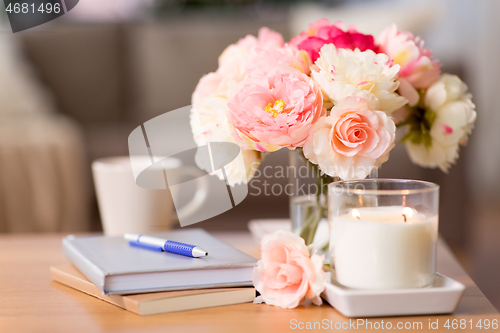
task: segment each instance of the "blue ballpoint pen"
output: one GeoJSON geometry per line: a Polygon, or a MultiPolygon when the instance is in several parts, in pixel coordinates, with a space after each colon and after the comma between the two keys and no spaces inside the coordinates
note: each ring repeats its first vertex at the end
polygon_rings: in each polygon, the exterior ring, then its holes
{"type": "Polygon", "coordinates": [[[173,241],[145,235],[125,233],[124,238],[129,241],[129,244],[135,246],[147,249],[158,251],[164,251],[196,258],[206,256],[209,254],[206,251],[197,246],[173,241]]]}

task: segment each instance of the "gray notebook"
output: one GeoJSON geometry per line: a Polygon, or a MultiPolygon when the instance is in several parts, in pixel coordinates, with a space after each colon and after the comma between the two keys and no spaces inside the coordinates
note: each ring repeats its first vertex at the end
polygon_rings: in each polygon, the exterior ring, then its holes
{"type": "Polygon", "coordinates": [[[199,246],[208,252],[208,256],[200,258],[193,258],[166,252],[159,252],[131,246],[120,236],[113,237],[99,236],[78,237],[68,236],[63,239],[63,245],[64,253],[79,270],[105,294],[128,294],[161,291],[221,287],[245,286],[252,285],[252,274],[256,259],[215,238],[202,229],[186,229],[148,234],[154,236],[199,246]]]}

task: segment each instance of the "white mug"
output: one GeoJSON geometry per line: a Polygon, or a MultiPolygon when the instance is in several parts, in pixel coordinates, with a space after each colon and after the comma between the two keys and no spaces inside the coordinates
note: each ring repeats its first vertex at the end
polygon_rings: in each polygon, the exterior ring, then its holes
{"type": "MultiPolygon", "coordinates": [[[[105,235],[121,235],[125,233],[145,233],[170,229],[176,220],[174,212],[174,199],[178,194],[175,190],[163,189],[150,189],[142,188],[136,185],[134,174],[132,169],[130,157],[126,156],[104,158],[96,160],[92,163],[92,170],[102,224],[105,235]]],[[[176,182],[182,178],[188,176],[196,178],[196,191],[192,199],[181,208],[177,210],[177,215],[180,220],[196,212],[202,205],[208,195],[208,185],[203,173],[196,168],[183,166],[180,160],[173,158],[167,158],[163,160],[162,167],[168,170],[169,180],[173,177],[176,182]]]]}

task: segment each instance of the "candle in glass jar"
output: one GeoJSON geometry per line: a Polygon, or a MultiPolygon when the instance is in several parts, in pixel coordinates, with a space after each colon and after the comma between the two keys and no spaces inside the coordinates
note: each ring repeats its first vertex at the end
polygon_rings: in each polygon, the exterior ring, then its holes
{"type": "Polygon", "coordinates": [[[335,263],[336,278],[339,283],[350,288],[363,289],[379,289],[412,288],[425,286],[430,284],[434,281],[435,271],[435,247],[438,230],[438,216],[427,216],[411,208],[402,206],[386,206],[384,207],[365,207],[352,209],[346,214],[336,217],[331,222],[331,241],[333,245],[332,252],[335,263]]]}

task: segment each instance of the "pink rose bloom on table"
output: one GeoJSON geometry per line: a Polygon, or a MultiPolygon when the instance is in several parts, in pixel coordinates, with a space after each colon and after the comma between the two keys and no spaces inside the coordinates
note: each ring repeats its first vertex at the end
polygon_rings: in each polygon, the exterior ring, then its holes
{"type": "Polygon", "coordinates": [[[361,51],[369,49],[377,53],[379,47],[375,44],[374,37],[370,35],[366,35],[358,32],[355,26],[350,26],[347,31],[345,31],[342,23],[338,22],[332,24],[326,19],[321,19],[316,22],[309,25],[309,29],[296,36],[291,39],[290,44],[296,46],[301,50],[305,50],[309,55],[314,63],[319,56],[319,52],[322,46],[326,44],[333,44],[338,48],[345,48],[353,50],[357,48],[361,51]]]}
{"type": "Polygon", "coordinates": [[[227,117],[234,130],[234,135],[240,146],[264,152],[275,151],[284,147],[293,148],[302,146],[307,138],[311,127],[326,111],[323,107],[323,101],[322,94],[319,88],[310,78],[294,68],[286,67],[278,67],[266,76],[250,78],[240,83],[236,93],[229,102],[227,117]]]}
{"type": "Polygon", "coordinates": [[[399,92],[409,100],[409,106],[415,106],[420,98],[416,89],[424,89],[428,87],[439,78],[440,70],[440,66],[438,61],[432,58],[432,54],[430,50],[424,47],[424,42],[419,37],[415,37],[409,32],[400,31],[394,23],[383,31],[377,40],[380,47],[380,51],[386,54],[397,64],[401,66],[399,74],[400,87],[399,92]]]}
{"type": "Polygon", "coordinates": [[[333,177],[337,176],[343,179],[361,179],[366,177],[372,170],[377,168],[388,159],[390,150],[394,147],[395,134],[396,128],[394,122],[384,112],[373,110],[369,105],[367,101],[359,97],[348,97],[344,101],[333,107],[328,117],[321,118],[313,127],[309,138],[303,148],[304,156],[319,167],[326,174],[333,177]]]}
{"type": "Polygon", "coordinates": [[[264,302],[271,305],[279,306],[285,308],[294,308],[307,299],[318,305],[323,304],[319,294],[325,289],[326,275],[322,268],[324,257],[316,254],[309,256],[309,251],[303,239],[299,236],[290,232],[279,231],[266,235],[262,238],[261,245],[262,258],[258,263],[253,275],[253,283],[256,289],[261,295],[256,299],[255,303],[264,302]]]}

